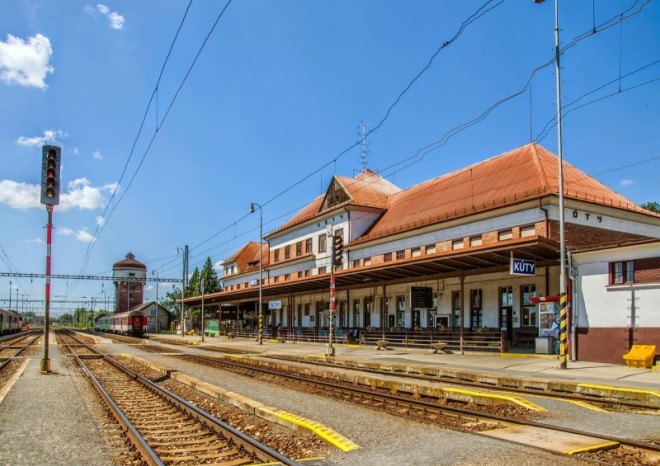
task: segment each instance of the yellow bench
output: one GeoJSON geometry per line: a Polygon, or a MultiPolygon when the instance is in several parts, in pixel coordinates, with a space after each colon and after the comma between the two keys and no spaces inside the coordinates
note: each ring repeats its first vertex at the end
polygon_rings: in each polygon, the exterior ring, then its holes
{"type": "Polygon", "coordinates": [[[623,359],[628,367],[643,368],[650,368],[653,366],[656,350],[656,345],[633,345],[628,353],[623,355],[623,359]]]}

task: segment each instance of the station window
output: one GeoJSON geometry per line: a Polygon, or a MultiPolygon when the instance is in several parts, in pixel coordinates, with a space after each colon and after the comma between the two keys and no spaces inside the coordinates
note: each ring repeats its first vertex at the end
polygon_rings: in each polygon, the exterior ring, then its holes
{"type": "Polygon", "coordinates": [[[498,240],[501,241],[509,240],[513,238],[513,234],[511,228],[507,230],[499,231],[498,234],[498,240]]]}
{"type": "Polygon", "coordinates": [[[325,274],[327,269],[326,266],[320,266],[322,267],[318,267],[318,274],[325,274]]]}
{"type": "Polygon", "coordinates": [[[383,254],[383,258],[384,262],[387,262],[392,261],[392,254],[391,252],[383,254]]]}
{"type": "Polygon", "coordinates": [[[302,255],[302,248],[303,244],[302,241],[300,241],[296,243],[296,256],[298,256],[302,255]]]}
{"type": "Polygon", "coordinates": [[[318,236],[318,249],[319,253],[326,252],[327,250],[327,235],[324,233],[318,236]]]}
{"type": "Polygon", "coordinates": [[[285,250],[284,255],[285,260],[286,260],[290,259],[291,255],[291,247],[292,246],[288,245],[283,249],[285,250]]]}
{"type": "Polygon", "coordinates": [[[425,246],[425,250],[426,254],[432,254],[436,253],[436,245],[434,244],[430,244],[425,246]]]}
{"type": "Polygon", "coordinates": [[[274,283],[278,283],[279,281],[280,276],[279,278],[279,276],[275,276],[274,279],[274,283]]]}
{"type": "Polygon", "coordinates": [[[397,260],[404,259],[405,257],[405,250],[399,250],[397,251],[396,252],[396,258],[397,260]]]}
{"type": "Polygon", "coordinates": [[[279,249],[275,249],[274,252],[274,262],[279,262],[280,258],[280,251],[279,249]]]}
{"type": "Polygon", "coordinates": [[[363,261],[364,266],[370,266],[371,264],[371,259],[370,257],[368,258],[364,258],[363,261]]]}
{"type": "Polygon", "coordinates": [[[411,257],[417,257],[421,256],[421,247],[411,248],[411,257]]]}
{"type": "Polygon", "coordinates": [[[284,280],[286,281],[290,280],[290,273],[289,275],[288,273],[284,275],[284,280]]]}
{"type": "Polygon", "coordinates": [[[525,226],[520,227],[520,234],[521,238],[530,237],[534,236],[536,234],[535,229],[535,225],[529,225],[525,226]]]}
{"type": "Polygon", "coordinates": [[[298,271],[297,274],[297,278],[303,278],[303,273],[302,271],[298,271]]]}
{"type": "Polygon", "coordinates": [[[359,267],[360,265],[360,259],[357,259],[353,261],[353,267],[356,268],[354,267],[359,267]]]}
{"type": "Polygon", "coordinates": [[[610,283],[613,284],[634,283],[634,265],[633,261],[626,261],[624,262],[612,262],[610,268],[611,272],[610,283]]]}
{"type": "Polygon", "coordinates": [[[470,246],[473,247],[482,246],[483,244],[483,240],[482,236],[475,236],[470,238],[470,246]]]}
{"type": "Polygon", "coordinates": [[[463,249],[464,247],[464,240],[462,239],[458,239],[460,240],[456,240],[452,241],[452,249],[455,250],[463,249]]]}
{"type": "Polygon", "coordinates": [[[533,285],[525,285],[521,286],[521,326],[536,326],[537,322],[536,305],[530,299],[536,296],[536,287],[533,285]]]}
{"type": "Polygon", "coordinates": [[[306,269],[304,272],[304,276],[307,277],[311,276],[311,271],[310,269],[306,269]]]}
{"type": "Polygon", "coordinates": [[[310,253],[312,253],[312,245],[313,243],[312,238],[309,238],[305,240],[305,252],[309,254],[310,253]]]}

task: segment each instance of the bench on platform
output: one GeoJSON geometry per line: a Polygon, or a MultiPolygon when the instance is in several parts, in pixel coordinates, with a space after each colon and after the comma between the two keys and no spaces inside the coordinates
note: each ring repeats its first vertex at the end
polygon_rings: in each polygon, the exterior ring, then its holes
{"type": "Polygon", "coordinates": [[[387,350],[389,349],[387,345],[389,345],[388,344],[387,340],[378,340],[376,343],[377,347],[376,348],[377,350],[381,350],[382,349],[387,350]]]}
{"type": "Polygon", "coordinates": [[[433,349],[433,354],[437,354],[438,353],[442,354],[446,354],[445,348],[448,346],[448,343],[442,342],[437,342],[430,344],[433,349]]]}

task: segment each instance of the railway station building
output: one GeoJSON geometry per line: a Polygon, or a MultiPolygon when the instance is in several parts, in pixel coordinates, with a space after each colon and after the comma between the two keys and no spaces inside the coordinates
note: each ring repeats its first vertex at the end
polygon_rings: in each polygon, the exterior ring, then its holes
{"type": "MultiPolygon", "coordinates": [[[[353,178],[334,175],[325,193],[308,203],[294,217],[266,235],[263,243],[249,242],[223,262],[223,291],[204,297],[208,311],[215,306],[221,321],[244,326],[256,325],[260,287],[266,326],[288,330],[329,327],[331,274],[335,283],[336,301],[334,326],[346,331],[411,329],[428,332],[462,329],[499,331],[505,346],[530,347],[542,324],[537,298],[557,296],[560,289],[558,157],[538,144],[529,144],[402,190],[368,168],[353,178]],[[340,236],[341,252],[333,256],[333,243],[340,236]],[[516,270],[513,264],[522,264],[531,270],[516,270]],[[259,283],[261,261],[263,281],[259,283]]],[[[570,164],[564,162],[564,231],[568,253],[569,347],[573,358],[620,363],[631,342],[660,345],[660,242],[660,216],[637,205],[570,164]]],[[[187,306],[200,306],[200,297],[185,298],[187,306]]]]}

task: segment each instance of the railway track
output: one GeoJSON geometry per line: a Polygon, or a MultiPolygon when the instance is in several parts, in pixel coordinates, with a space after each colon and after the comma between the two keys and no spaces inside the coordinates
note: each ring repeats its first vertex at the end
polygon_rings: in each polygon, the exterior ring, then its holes
{"type": "Polygon", "coordinates": [[[508,414],[502,415],[453,406],[442,405],[438,400],[425,400],[418,397],[391,393],[387,390],[380,390],[375,387],[361,388],[349,383],[344,383],[257,366],[248,362],[188,354],[172,354],[172,356],[207,366],[212,366],[255,377],[263,376],[283,382],[290,388],[297,384],[301,389],[385,411],[443,427],[478,434],[559,454],[579,455],[586,460],[606,464],[624,464],[651,465],[660,463],[660,444],[639,441],[544,424],[528,419],[514,419],[508,414]]]}
{"type": "Polygon", "coordinates": [[[181,465],[207,463],[233,465],[271,463],[294,465],[299,464],[246,435],[138,374],[92,348],[85,346],[69,334],[61,333],[60,337],[76,361],[90,378],[113,414],[124,427],[132,443],[147,463],[156,465],[171,464],[181,465]]]}
{"type": "MultiPolygon", "coordinates": [[[[424,371],[413,373],[366,367],[359,367],[337,364],[320,360],[313,360],[290,357],[267,355],[269,359],[280,360],[320,367],[339,368],[343,370],[389,376],[395,375],[400,378],[437,382],[452,386],[476,388],[490,390],[495,389],[518,395],[541,396],[552,399],[593,403],[593,404],[610,408],[623,408],[639,410],[656,410],[660,408],[660,399],[655,399],[650,402],[646,402],[633,399],[625,399],[626,391],[619,392],[616,398],[612,397],[592,395],[585,393],[572,393],[561,391],[558,383],[556,387],[549,383],[547,388],[542,388],[531,380],[522,380],[507,378],[500,380],[493,378],[486,378],[480,379],[476,376],[471,380],[459,379],[451,372],[446,369],[431,373],[424,371]],[[526,387],[520,385],[525,383],[530,385],[526,387]]],[[[637,397],[640,390],[631,390],[637,397]]],[[[460,373],[465,374],[466,370],[460,373]]]]}

